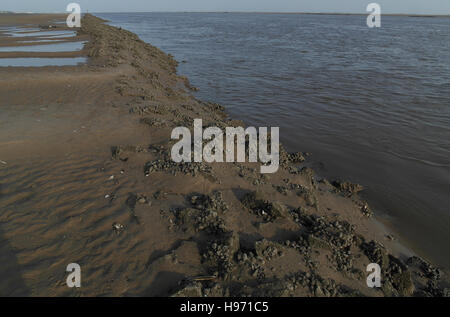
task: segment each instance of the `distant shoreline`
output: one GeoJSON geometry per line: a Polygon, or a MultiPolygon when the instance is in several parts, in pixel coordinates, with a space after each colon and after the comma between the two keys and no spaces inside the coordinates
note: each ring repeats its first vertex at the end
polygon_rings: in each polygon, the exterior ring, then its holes
{"type": "MultiPolygon", "coordinates": [[[[209,14],[213,13],[230,14],[283,14],[306,15],[337,15],[366,16],[369,12],[353,13],[327,12],[281,12],[247,11],[144,11],[140,12],[127,11],[123,12],[91,12],[94,14],[98,13],[101,14],[128,13],[139,13],[143,14],[148,13],[188,13],[209,14]]],[[[395,13],[382,13],[383,16],[390,16],[413,17],[440,18],[450,18],[450,14],[439,15],[431,14],[417,14],[395,13]]],[[[7,15],[14,14],[66,14],[66,11],[58,12],[24,12],[0,11],[0,15],[7,14],[7,15]]],[[[82,13],[89,13],[87,11],[82,13]]]]}

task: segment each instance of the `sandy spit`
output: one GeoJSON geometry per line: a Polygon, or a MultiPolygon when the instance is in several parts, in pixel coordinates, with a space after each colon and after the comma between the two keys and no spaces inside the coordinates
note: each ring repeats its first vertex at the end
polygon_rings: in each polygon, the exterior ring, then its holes
{"type": "MultiPolygon", "coordinates": [[[[358,197],[361,186],[342,181],[332,182],[317,176],[306,164],[309,158],[306,154],[281,152],[281,167],[276,174],[261,175],[257,163],[173,163],[170,157],[172,129],[177,126],[192,127],[194,118],[202,118],[204,126],[244,126],[243,122],[228,117],[223,106],[193,98],[187,78],[177,75],[177,62],[169,55],[142,41],[133,33],[109,26],[93,15],[85,15],[78,37],[89,41],[80,55],[89,57],[88,65],[76,67],[0,68],[0,262],[0,296],[358,296],[448,296],[446,275],[428,262],[401,250],[397,240],[380,229],[367,204],[358,197]],[[381,266],[382,288],[368,288],[366,267],[371,262],[381,266]],[[82,288],[68,288],[66,266],[77,262],[81,267],[82,288]]],[[[13,24],[48,24],[63,17],[44,15],[27,15],[3,20],[13,24]]]]}

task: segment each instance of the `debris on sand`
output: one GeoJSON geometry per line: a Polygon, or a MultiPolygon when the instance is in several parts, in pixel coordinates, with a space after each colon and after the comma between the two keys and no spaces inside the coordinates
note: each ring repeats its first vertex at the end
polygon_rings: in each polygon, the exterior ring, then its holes
{"type": "Polygon", "coordinates": [[[354,184],[350,182],[336,180],[332,182],[332,185],[340,192],[344,195],[348,197],[358,193],[364,189],[364,187],[363,186],[358,184],[354,184]]]}
{"type": "Polygon", "coordinates": [[[116,223],[113,223],[112,227],[115,233],[118,234],[122,233],[123,232],[125,228],[124,225],[114,222],[116,223]]]}
{"type": "Polygon", "coordinates": [[[241,200],[242,204],[255,214],[261,217],[268,222],[272,221],[280,217],[287,217],[288,215],[287,209],[282,202],[272,202],[266,198],[263,192],[256,190],[258,191],[253,191],[245,195],[241,200]]]}

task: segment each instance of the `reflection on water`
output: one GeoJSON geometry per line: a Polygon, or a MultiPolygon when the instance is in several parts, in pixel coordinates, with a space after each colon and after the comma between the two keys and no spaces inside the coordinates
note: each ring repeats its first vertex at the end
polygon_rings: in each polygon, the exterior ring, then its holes
{"type": "Polygon", "coordinates": [[[23,33],[15,31],[9,31],[5,34],[8,36],[15,37],[25,37],[52,36],[64,36],[68,37],[75,36],[77,32],[73,31],[39,31],[39,28],[36,32],[23,33]]]}
{"type": "Polygon", "coordinates": [[[6,32],[12,34],[18,33],[19,34],[26,34],[29,32],[37,32],[41,30],[38,28],[29,28],[17,27],[13,26],[15,27],[0,27],[0,32],[6,32]]]}
{"type": "Polygon", "coordinates": [[[58,43],[63,41],[60,39],[44,38],[45,39],[36,38],[38,39],[23,40],[15,42],[18,43],[24,43],[28,44],[33,43],[50,42],[58,43]]]}
{"type": "Polygon", "coordinates": [[[74,58],[0,58],[0,67],[34,67],[55,66],[75,66],[81,64],[86,63],[87,59],[83,57],[78,57],[74,58]]]}
{"type": "Polygon", "coordinates": [[[59,38],[74,37],[76,35],[75,32],[72,34],[66,34],[68,33],[63,34],[49,35],[45,35],[39,37],[52,38],[59,38]]]}
{"type": "Polygon", "coordinates": [[[450,268],[450,252],[447,244],[450,237],[450,18],[419,18],[384,16],[382,28],[372,30],[366,26],[366,16],[310,15],[284,14],[155,13],[125,14],[98,14],[113,24],[137,33],[142,39],[187,62],[180,65],[179,73],[187,75],[193,84],[201,89],[196,97],[222,103],[233,117],[244,119],[249,125],[280,126],[280,137],[289,150],[312,152],[320,173],[329,177],[347,177],[366,186],[369,202],[380,212],[390,217],[397,232],[419,252],[450,268]]]}
{"type": "Polygon", "coordinates": [[[77,51],[81,50],[86,42],[82,41],[78,42],[68,42],[53,44],[38,45],[22,46],[16,46],[0,47],[0,52],[68,52],[77,51]]]}

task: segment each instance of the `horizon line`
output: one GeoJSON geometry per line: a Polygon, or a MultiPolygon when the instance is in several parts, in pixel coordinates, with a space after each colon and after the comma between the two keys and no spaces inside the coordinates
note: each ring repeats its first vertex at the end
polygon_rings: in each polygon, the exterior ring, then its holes
{"type": "MultiPolygon", "coordinates": [[[[228,10],[220,11],[192,11],[188,10],[174,11],[92,11],[86,10],[81,13],[90,13],[94,14],[111,13],[226,13],[224,14],[233,13],[231,14],[238,13],[243,14],[247,13],[258,14],[282,14],[325,15],[367,15],[371,12],[318,12],[296,11],[226,11],[228,10]]],[[[446,14],[420,13],[383,13],[382,11],[381,15],[392,16],[407,16],[430,17],[450,17],[450,13],[446,14]]],[[[8,13],[11,14],[66,14],[69,12],[65,11],[46,12],[44,11],[39,12],[25,11],[13,11],[5,10],[0,12],[2,14],[8,13]]]]}

